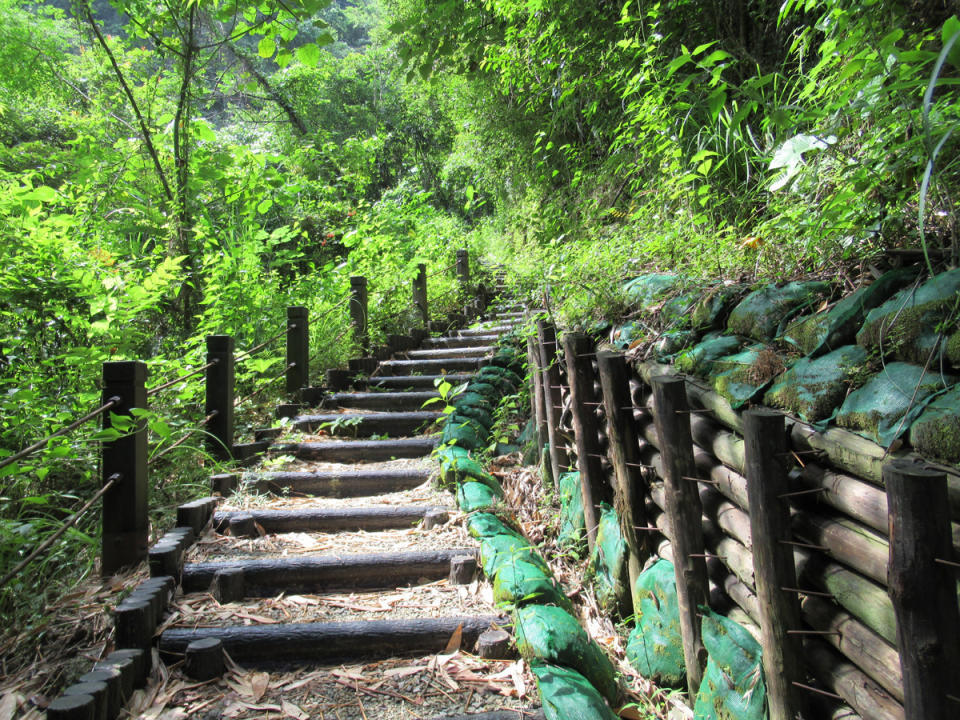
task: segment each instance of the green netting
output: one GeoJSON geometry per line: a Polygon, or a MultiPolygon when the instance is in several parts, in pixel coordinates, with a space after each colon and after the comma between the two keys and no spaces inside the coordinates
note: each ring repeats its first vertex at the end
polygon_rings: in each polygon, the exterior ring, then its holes
{"type": "Polygon", "coordinates": [[[554,578],[542,568],[534,564],[521,560],[515,560],[504,564],[498,569],[493,582],[493,594],[495,602],[518,606],[534,603],[541,605],[555,605],[572,611],[572,605],[554,578]]]}
{"type": "Polygon", "coordinates": [[[481,565],[486,576],[492,578],[503,565],[513,562],[526,562],[539,567],[545,571],[550,571],[545,562],[535,549],[530,545],[529,541],[512,531],[481,538],[480,545],[481,565]]]}
{"type": "Polygon", "coordinates": [[[885,446],[891,445],[898,436],[907,430],[936,394],[955,382],[956,378],[928,371],[919,366],[905,363],[887,363],[881,371],[869,379],[862,387],[848,395],[837,414],[836,421],[838,425],[849,428],[885,446]]]}
{"type": "Polygon", "coordinates": [[[640,574],[634,590],[636,626],[630,634],[626,651],[627,660],[642,676],[668,687],[682,687],[685,682],[685,667],[679,619],[679,611],[674,566],[668,561],[661,559],[640,574]]]}
{"type": "Polygon", "coordinates": [[[483,483],[496,492],[501,490],[499,483],[491,474],[484,469],[481,463],[467,456],[463,456],[450,459],[441,458],[441,477],[444,484],[458,484],[469,480],[483,483]]]}
{"type": "Polygon", "coordinates": [[[487,374],[482,376],[478,375],[474,377],[480,383],[491,386],[495,389],[498,398],[512,394],[516,391],[516,387],[511,382],[500,376],[487,374]]]}
{"type": "Polygon", "coordinates": [[[825,282],[791,282],[781,286],[771,284],[752,292],[733,309],[728,320],[727,327],[730,332],[764,342],[772,340],[779,334],[781,325],[799,312],[810,308],[829,292],[830,285],[825,282]]]}
{"type": "Polygon", "coordinates": [[[848,345],[816,358],[802,358],[783,374],[779,376],[764,396],[764,404],[782,408],[808,422],[815,423],[831,418],[844,399],[849,388],[866,369],[867,352],[859,346],[848,345]]]}
{"type": "Polygon", "coordinates": [[[559,487],[561,524],[558,536],[558,545],[563,546],[581,546],[585,538],[585,523],[579,472],[567,472],[560,475],[559,487]]]}
{"type": "MultiPolygon", "coordinates": [[[[960,269],[955,269],[930,278],[919,286],[911,286],[902,290],[880,306],[870,311],[857,337],[857,343],[869,349],[881,349],[885,357],[891,356],[903,361],[925,364],[939,341],[937,327],[950,313],[957,301],[960,290],[960,269]]],[[[950,359],[955,366],[960,366],[960,356],[950,359]]],[[[948,340],[947,345],[950,349],[954,344],[948,340]]],[[[948,350],[948,356],[954,354],[948,350]]]]}
{"type": "Polygon", "coordinates": [[[571,614],[558,606],[528,605],[514,610],[515,634],[517,647],[523,657],[528,660],[535,659],[575,669],[588,679],[595,689],[611,702],[615,702],[619,694],[613,666],[606,655],[571,614]]]}
{"type": "Polygon", "coordinates": [[[912,425],[910,431],[910,442],[917,451],[927,456],[932,456],[951,463],[960,463],[960,385],[954,387],[928,404],[923,412],[912,425]]]}
{"type": "Polygon", "coordinates": [[[466,523],[469,534],[473,537],[478,539],[503,534],[512,534],[521,537],[517,532],[502,521],[498,516],[491,513],[482,512],[469,515],[466,523]]]}
{"type": "Polygon", "coordinates": [[[691,311],[691,327],[701,329],[722,328],[727,315],[740,298],[744,288],[738,285],[719,285],[704,290],[699,301],[691,311]]]}
{"type": "Polygon", "coordinates": [[[733,621],[708,610],[703,614],[702,627],[703,644],[708,652],[708,662],[697,695],[694,711],[694,720],[766,720],[766,693],[761,661],[761,647],[749,632],[733,621]]]}
{"type": "Polygon", "coordinates": [[[677,354],[693,346],[700,339],[700,332],[693,330],[674,330],[663,333],[656,342],[653,347],[653,352],[657,359],[662,361],[670,359],[677,354]]]}
{"type": "Polygon", "coordinates": [[[704,339],[693,347],[677,356],[675,364],[680,371],[702,377],[708,376],[712,370],[714,362],[720,358],[732,354],[744,344],[743,340],[734,336],[711,333],[704,337],[704,339]]]}
{"type": "Polygon", "coordinates": [[[883,303],[895,292],[915,279],[918,273],[917,268],[899,268],[887,272],[870,285],[862,287],[839,301],[828,310],[817,314],[804,316],[789,326],[784,334],[784,339],[798,347],[805,354],[816,355],[851,344],[864,321],[867,312],[883,303]]]}
{"type": "Polygon", "coordinates": [[[700,291],[691,291],[682,293],[666,301],[660,310],[660,321],[663,327],[690,328],[690,321],[691,313],[701,297],[700,291]]]}
{"type": "Polygon", "coordinates": [[[489,413],[493,412],[494,407],[486,398],[479,394],[469,390],[452,398],[451,404],[458,409],[462,407],[472,407],[482,409],[489,413]]]}
{"type": "Polygon", "coordinates": [[[628,303],[639,308],[645,308],[655,303],[673,290],[681,280],[678,276],[670,274],[649,274],[636,277],[628,281],[622,286],[628,303]]]}
{"type": "Polygon", "coordinates": [[[483,409],[464,405],[456,408],[456,413],[461,416],[468,418],[478,423],[488,431],[493,427],[493,419],[490,413],[483,409]]]}
{"type": "Polygon", "coordinates": [[[536,679],[545,716],[549,720],[617,720],[617,716],[611,711],[601,696],[585,677],[572,669],[538,663],[531,663],[531,669],[536,679]]]}
{"type": "Polygon", "coordinates": [[[468,386],[467,390],[470,392],[476,393],[484,397],[490,403],[495,406],[498,402],[501,394],[496,387],[485,382],[472,381],[468,386]]]}
{"type": "Polygon", "coordinates": [[[598,523],[596,543],[591,556],[589,570],[593,576],[595,594],[600,605],[608,614],[617,614],[620,608],[625,607],[629,591],[627,560],[627,546],[620,531],[619,520],[615,510],[604,504],[601,508],[601,513],[598,523]]]}
{"type": "Polygon", "coordinates": [[[486,378],[498,378],[511,384],[515,389],[521,386],[523,382],[522,378],[518,374],[507,368],[487,365],[480,369],[475,376],[476,379],[487,381],[486,378]]]}
{"type": "Polygon", "coordinates": [[[463,512],[469,512],[492,509],[503,496],[502,491],[498,492],[481,482],[470,481],[458,485],[456,493],[457,505],[463,512]]]}
{"type": "Polygon", "coordinates": [[[784,358],[772,348],[761,344],[757,344],[744,349],[738,353],[717,359],[713,364],[711,381],[715,390],[729,401],[732,407],[736,409],[753,400],[763,391],[770,381],[785,369],[784,358]]]}
{"type": "Polygon", "coordinates": [[[487,432],[480,424],[465,417],[452,415],[445,425],[441,438],[442,443],[448,445],[457,445],[472,450],[483,447],[486,442],[487,432]]]}
{"type": "Polygon", "coordinates": [[[650,328],[641,323],[635,322],[629,322],[615,328],[613,334],[613,340],[612,344],[619,349],[628,349],[636,342],[644,339],[650,328]]]}

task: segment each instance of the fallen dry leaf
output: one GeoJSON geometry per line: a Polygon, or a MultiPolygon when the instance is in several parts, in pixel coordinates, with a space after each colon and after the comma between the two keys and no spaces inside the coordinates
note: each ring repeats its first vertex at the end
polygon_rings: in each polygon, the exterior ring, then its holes
{"type": "Polygon", "coordinates": [[[250,675],[248,679],[250,694],[256,704],[263,696],[269,686],[270,675],[265,672],[257,672],[250,675]]]}
{"type": "Polygon", "coordinates": [[[281,706],[282,712],[288,717],[294,718],[294,720],[309,720],[310,715],[294,704],[286,700],[281,700],[281,706]]]}
{"type": "Polygon", "coordinates": [[[0,720],[11,720],[14,714],[24,699],[23,696],[15,692],[7,692],[0,701],[0,720]]]}
{"type": "Polygon", "coordinates": [[[462,634],[463,626],[461,622],[455,630],[447,644],[443,654],[451,654],[460,649],[462,641],[462,634]]]}

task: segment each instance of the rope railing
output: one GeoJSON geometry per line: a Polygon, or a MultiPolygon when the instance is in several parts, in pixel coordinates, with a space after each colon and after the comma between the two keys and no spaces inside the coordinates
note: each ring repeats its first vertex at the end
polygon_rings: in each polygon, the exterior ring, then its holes
{"type": "Polygon", "coordinates": [[[219,410],[215,410],[210,413],[196,426],[188,431],[179,439],[169,446],[150,458],[148,462],[148,466],[160,459],[182,445],[192,436],[203,429],[209,422],[219,414],[219,410]]]}
{"type": "Polygon", "coordinates": [[[147,390],[147,396],[150,397],[164,390],[188,379],[204,372],[221,361],[219,359],[215,359],[192,371],[173,379],[153,388],[147,390]]]}
{"type": "Polygon", "coordinates": [[[286,336],[288,331],[297,327],[297,324],[288,324],[284,330],[272,336],[254,347],[239,353],[235,356],[235,363],[239,363],[247,359],[281,338],[286,336]]]}
{"type": "Polygon", "coordinates": [[[236,401],[235,400],[234,407],[239,407],[257,395],[272,384],[285,377],[288,370],[296,366],[296,363],[288,363],[282,372],[266,381],[261,383],[260,387],[256,389],[252,392],[236,401]]]}

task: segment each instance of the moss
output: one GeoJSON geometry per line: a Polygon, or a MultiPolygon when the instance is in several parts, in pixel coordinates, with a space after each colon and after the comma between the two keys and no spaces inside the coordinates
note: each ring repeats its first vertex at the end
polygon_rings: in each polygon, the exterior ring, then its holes
{"type": "Polygon", "coordinates": [[[781,324],[798,311],[807,308],[827,294],[831,285],[824,282],[792,282],[781,286],[767,285],[751,293],[734,308],[730,315],[727,326],[732,333],[749,337],[762,342],[772,340],[780,331],[781,324]]]}
{"type": "Polygon", "coordinates": [[[931,402],[910,428],[910,443],[923,455],[937,458],[952,463],[960,463],[960,387],[955,387],[931,402]]]}
{"type": "Polygon", "coordinates": [[[843,400],[849,388],[855,384],[856,379],[861,378],[867,365],[867,352],[858,346],[849,345],[815,359],[803,358],[791,367],[765,394],[764,402],[769,405],[782,408],[810,422],[816,422],[830,417],[843,400]]]}
{"type": "Polygon", "coordinates": [[[738,337],[713,333],[704,338],[701,342],[678,356],[675,361],[675,365],[680,371],[704,377],[710,374],[716,361],[722,357],[729,355],[739,349],[743,342],[738,337]]]}
{"type": "Polygon", "coordinates": [[[739,299],[744,290],[743,286],[735,285],[719,285],[705,291],[690,313],[692,327],[700,329],[719,328],[723,326],[724,321],[732,306],[739,299]]]}
{"type": "Polygon", "coordinates": [[[773,378],[782,373],[785,368],[784,358],[773,349],[763,345],[753,345],[738,353],[718,359],[714,364],[712,383],[715,390],[729,401],[736,408],[753,399],[773,378]]]}

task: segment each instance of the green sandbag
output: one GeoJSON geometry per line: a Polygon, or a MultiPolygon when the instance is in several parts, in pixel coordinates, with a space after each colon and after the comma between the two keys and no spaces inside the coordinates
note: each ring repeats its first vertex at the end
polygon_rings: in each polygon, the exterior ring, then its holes
{"type": "Polygon", "coordinates": [[[668,561],[660,559],[638,576],[634,592],[636,626],[630,633],[626,650],[627,661],[644,677],[649,678],[659,685],[678,688],[685,686],[685,665],[680,627],[674,565],[668,561]]]}
{"type": "Polygon", "coordinates": [[[613,345],[618,349],[624,350],[630,348],[635,342],[639,342],[645,339],[649,328],[642,323],[636,322],[629,322],[623,325],[615,327],[613,334],[613,345]]]}
{"type": "Polygon", "coordinates": [[[451,403],[455,408],[468,407],[478,408],[486,411],[492,415],[494,407],[486,398],[479,394],[469,390],[452,398],[451,403]]]}
{"type": "Polygon", "coordinates": [[[523,383],[523,378],[511,369],[503,367],[488,365],[480,369],[475,377],[481,379],[488,377],[498,377],[510,383],[515,389],[520,387],[523,383]]]}
{"type": "Polygon", "coordinates": [[[698,291],[682,293],[666,301],[660,310],[659,317],[662,327],[671,327],[679,329],[690,327],[690,315],[702,294],[698,291]]]}
{"type": "Polygon", "coordinates": [[[693,346],[699,340],[700,336],[699,332],[694,330],[673,330],[661,334],[653,346],[653,352],[657,359],[661,361],[666,361],[671,359],[677,354],[693,346]]]}
{"type": "Polygon", "coordinates": [[[677,370],[702,377],[708,376],[712,370],[714,362],[722,357],[730,355],[735,352],[744,344],[743,340],[734,336],[711,333],[704,337],[704,339],[693,347],[677,356],[675,363],[677,370]]]}
{"type": "Polygon", "coordinates": [[[773,378],[782,373],[785,368],[784,357],[768,346],[761,344],[757,344],[746,348],[735,354],[717,359],[713,364],[711,381],[714,389],[722,396],[728,400],[733,408],[737,409],[754,400],[765,388],[773,378]]]}
{"type": "Polygon", "coordinates": [[[588,572],[593,575],[595,595],[601,608],[608,614],[618,614],[621,608],[628,607],[629,586],[627,560],[627,546],[620,530],[619,520],[615,510],[603,503],[598,524],[596,542],[590,560],[588,572]]]}
{"type": "Polygon", "coordinates": [[[473,514],[468,517],[466,522],[468,533],[473,537],[479,539],[504,534],[513,534],[522,539],[522,536],[513,529],[505,524],[498,516],[491,513],[483,512],[473,514]]]}
{"type": "Polygon", "coordinates": [[[540,605],[555,605],[572,611],[572,605],[554,578],[546,571],[537,565],[520,560],[503,564],[498,570],[493,580],[493,594],[495,602],[516,606],[521,606],[532,603],[540,605]]]}
{"type": "Polygon", "coordinates": [[[528,605],[514,610],[514,626],[517,648],[526,660],[536,659],[574,669],[586,677],[597,691],[612,703],[618,700],[618,688],[612,663],[571,614],[559,607],[540,605],[528,605]]]}
{"type": "Polygon", "coordinates": [[[676,288],[680,282],[680,278],[672,274],[648,274],[639,276],[628,281],[622,286],[627,302],[632,306],[643,309],[653,305],[676,288]]]}
{"type": "Polygon", "coordinates": [[[516,392],[516,387],[511,383],[501,376],[489,375],[475,376],[478,382],[473,384],[480,384],[492,386],[496,391],[498,399],[516,392]]]}
{"type": "Polygon", "coordinates": [[[536,679],[545,717],[549,720],[619,720],[609,708],[601,696],[584,676],[568,668],[538,663],[531,663],[531,669],[536,679]]]}
{"type": "Polygon", "coordinates": [[[500,398],[500,393],[496,387],[485,382],[478,382],[474,381],[469,384],[467,389],[469,392],[476,393],[484,397],[487,401],[493,405],[497,404],[500,398]]]}
{"type": "Polygon", "coordinates": [[[882,304],[894,293],[917,277],[919,269],[912,267],[890,270],[868,286],[862,287],[839,301],[828,310],[816,314],[804,316],[789,326],[784,334],[784,340],[795,345],[805,354],[815,356],[854,343],[857,332],[863,324],[867,312],[882,304]]]}
{"type": "Polygon", "coordinates": [[[704,330],[722,328],[732,307],[737,304],[745,288],[740,285],[718,285],[711,288],[704,289],[699,300],[690,313],[692,328],[704,330]]]}
{"type": "Polygon", "coordinates": [[[767,285],[751,293],[732,310],[727,325],[729,332],[763,342],[773,340],[780,332],[780,327],[799,312],[808,311],[829,292],[830,286],[827,282],[791,282],[781,286],[773,284],[767,285]]]}
{"type": "Polygon", "coordinates": [[[558,544],[562,547],[581,547],[585,539],[585,521],[579,472],[567,472],[560,475],[559,489],[560,503],[560,517],[561,523],[558,538],[558,544]]]}
{"type": "Polygon", "coordinates": [[[498,493],[490,487],[481,482],[471,482],[463,482],[457,487],[456,496],[458,507],[465,512],[469,512],[492,509],[503,496],[502,491],[498,493]]]}
{"type": "Polygon", "coordinates": [[[485,445],[487,434],[480,424],[463,417],[456,419],[452,418],[445,424],[441,439],[442,443],[448,445],[457,445],[470,450],[479,449],[485,445]]]}
{"type": "Polygon", "coordinates": [[[506,368],[517,374],[523,371],[523,366],[524,360],[517,349],[511,348],[505,348],[501,347],[489,361],[490,365],[506,368]]]}
{"type": "Polygon", "coordinates": [[[449,462],[441,461],[441,477],[445,485],[454,485],[469,481],[481,482],[496,492],[501,490],[499,483],[491,474],[486,471],[480,463],[469,457],[461,457],[449,462]]]}
{"type": "Polygon", "coordinates": [[[534,547],[524,538],[512,531],[480,538],[480,547],[481,565],[485,574],[489,578],[493,578],[502,566],[510,563],[525,562],[534,565],[548,572],[549,568],[534,547]]]}
{"type": "Polygon", "coordinates": [[[694,711],[695,720],[766,720],[766,692],[761,663],[761,647],[749,632],[732,620],[708,610],[703,614],[702,627],[703,642],[708,654],[708,662],[697,695],[694,711]]]}
{"type": "Polygon", "coordinates": [[[925,456],[932,457],[952,463],[960,463],[960,385],[957,385],[928,404],[923,412],[912,425],[910,431],[910,443],[919,452],[925,456]]]}
{"type": "Polygon", "coordinates": [[[480,425],[487,431],[491,429],[493,425],[492,414],[483,409],[464,405],[456,408],[456,414],[470,419],[476,422],[480,425]]]}
{"type": "MultiPolygon", "coordinates": [[[[869,312],[857,338],[857,343],[868,349],[882,350],[884,357],[892,357],[898,360],[920,364],[925,364],[939,341],[937,328],[950,313],[960,292],[960,269],[955,269],[931,277],[919,286],[910,286],[900,291],[883,304],[869,312]]],[[[960,356],[954,357],[950,350],[952,338],[946,344],[951,363],[960,368],[960,356]]],[[[939,366],[938,358],[934,358],[931,367],[939,366]]]]}
{"type": "Polygon", "coordinates": [[[848,345],[816,358],[801,358],[788,370],[777,378],[764,397],[764,403],[771,406],[782,408],[808,422],[815,423],[831,418],[846,396],[848,389],[862,378],[867,366],[867,352],[858,345],[848,345]]]}
{"type": "Polygon", "coordinates": [[[871,378],[860,388],[847,396],[836,416],[837,425],[851,429],[886,447],[890,446],[900,435],[908,430],[915,419],[920,416],[925,406],[940,392],[956,382],[956,378],[935,372],[925,371],[922,367],[905,363],[894,362],[886,364],[882,370],[871,378]]]}

